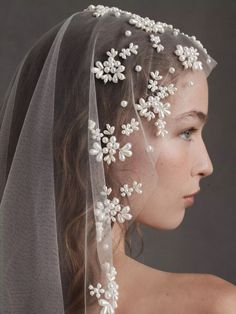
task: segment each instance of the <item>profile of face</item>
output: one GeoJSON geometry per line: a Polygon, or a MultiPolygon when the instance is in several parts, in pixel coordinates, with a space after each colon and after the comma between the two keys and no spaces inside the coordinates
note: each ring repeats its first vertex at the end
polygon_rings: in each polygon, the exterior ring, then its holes
{"type": "MultiPolygon", "coordinates": [[[[185,196],[190,195],[200,190],[200,179],[209,176],[213,171],[213,167],[204,142],[202,136],[202,130],[205,124],[208,111],[208,86],[207,79],[203,71],[192,71],[180,76],[176,85],[178,91],[169,97],[168,101],[171,105],[170,109],[171,114],[166,117],[166,127],[168,134],[164,137],[158,137],[154,134],[148,138],[148,142],[155,149],[151,153],[154,160],[154,175],[157,179],[157,184],[154,184],[147,174],[148,170],[145,166],[141,154],[133,160],[133,167],[140,169],[140,179],[144,175],[145,198],[139,198],[139,212],[136,218],[137,221],[156,228],[163,229],[175,229],[182,221],[185,213],[185,209],[189,206],[186,202],[185,196]],[[193,82],[193,86],[187,85],[191,81],[193,82]]],[[[152,119],[149,123],[153,123],[152,119]]]]}

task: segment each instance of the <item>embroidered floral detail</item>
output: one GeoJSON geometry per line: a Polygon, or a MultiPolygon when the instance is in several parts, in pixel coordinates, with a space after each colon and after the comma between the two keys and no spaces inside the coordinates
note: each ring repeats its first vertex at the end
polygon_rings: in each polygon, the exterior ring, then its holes
{"type": "MultiPolygon", "coordinates": [[[[119,223],[123,223],[127,220],[128,220],[132,219],[132,215],[128,212],[130,212],[130,208],[131,207],[122,205],[117,197],[112,197],[114,198],[110,199],[108,197],[113,189],[109,188],[105,185],[104,184],[103,189],[100,193],[100,194],[104,196],[104,200],[102,201],[97,201],[95,206],[94,213],[96,217],[96,221],[97,241],[101,242],[103,238],[103,233],[105,225],[108,224],[108,225],[112,222],[118,221],[119,223]]],[[[139,190],[140,186],[140,184],[134,183],[134,189],[139,190]]]]}
{"type": "Polygon", "coordinates": [[[197,49],[193,47],[184,47],[181,45],[177,45],[176,48],[177,48],[174,53],[178,56],[179,56],[179,59],[182,63],[185,69],[191,68],[194,70],[203,70],[202,63],[203,62],[199,61],[198,60],[199,53],[197,49]]]}
{"type": "Polygon", "coordinates": [[[153,125],[157,126],[159,131],[156,134],[158,137],[159,135],[164,136],[169,132],[164,129],[167,122],[162,121],[165,117],[171,113],[169,109],[170,107],[170,103],[163,103],[162,99],[174,94],[177,90],[174,84],[170,84],[167,86],[158,85],[158,80],[162,80],[162,76],[159,75],[159,71],[155,71],[150,73],[150,74],[154,80],[149,80],[148,88],[152,90],[154,96],[148,96],[147,100],[140,98],[138,104],[135,104],[136,109],[139,111],[140,116],[146,117],[148,121],[155,118],[155,114],[158,114],[158,122],[153,125]]]}
{"type": "Polygon", "coordinates": [[[126,143],[121,149],[120,147],[119,154],[119,158],[122,162],[123,161],[127,158],[125,157],[129,157],[132,156],[132,152],[131,150],[130,152],[131,146],[132,148],[131,143],[126,143]]]}
{"type": "Polygon", "coordinates": [[[101,133],[99,128],[94,129],[96,124],[93,120],[89,120],[88,128],[92,134],[92,137],[98,141],[101,137],[101,142],[107,145],[103,148],[99,142],[94,142],[93,144],[93,148],[90,149],[89,152],[90,155],[96,155],[96,159],[99,163],[103,160],[107,162],[107,164],[111,164],[111,162],[115,162],[116,160],[115,156],[114,156],[116,153],[118,149],[119,151],[118,155],[121,161],[125,161],[126,157],[128,157],[132,156],[132,154],[131,147],[132,147],[131,143],[127,143],[122,147],[120,149],[120,143],[116,142],[116,137],[113,135],[115,128],[114,126],[110,126],[110,124],[106,124],[106,130],[105,130],[101,133]],[[106,136],[104,135],[107,135],[111,137],[109,138],[106,136]]]}
{"type": "Polygon", "coordinates": [[[109,81],[113,81],[114,83],[118,83],[119,80],[125,80],[125,75],[121,72],[124,72],[125,68],[125,66],[121,65],[120,61],[115,59],[118,53],[118,51],[113,48],[111,50],[106,52],[108,56],[108,60],[104,61],[103,63],[99,61],[96,61],[95,66],[96,64],[96,67],[92,67],[91,72],[95,74],[97,79],[103,79],[105,84],[109,81]]]}
{"type": "Polygon", "coordinates": [[[153,79],[149,79],[149,83],[148,88],[151,89],[152,92],[156,92],[154,91],[158,90],[158,81],[162,79],[163,78],[160,74],[159,76],[159,71],[154,71],[156,72],[150,72],[150,76],[154,79],[152,80],[153,79]]]}
{"type": "MultiPolygon", "coordinates": [[[[111,12],[114,16],[119,17],[122,11],[118,8],[114,7],[110,7],[101,5],[93,6],[95,5],[91,5],[85,10],[92,11],[93,11],[93,16],[97,17],[97,18],[102,16],[106,14],[111,12]]],[[[128,12],[127,12],[125,13],[132,14],[128,12]]]]}
{"type": "MultiPolygon", "coordinates": [[[[105,53],[108,55],[108,59],[102,63],[101,61],[96,61],[95,64],[96,66],[91,68],[91,72],[94,73],[97,79],[102,79],[104,82],[105,85],[109,80],[117,84],[119,80],[123,80],[127,77],[122,73],[125,69],[125,68],[124,64],[123,66],[120,61],[115,59],[118,54],[118,51],[113,48],[105,53]]],[[[133,43],[129,43],[129,48],[123,48],[121,52],[120,51],[119,56],[125,59],[133,53],[133,54],[137,54],[138,45],[134,45],[133,43]]]]}
{"type": "Polygon", "coordinates": [[[131,52],[132,53],[136,55],[138,53],[137,48],[138,50],[138,45],[133,45],[135,44],[131,43],[129,44],[129,48],[123,48],[119,54],[119,56],[123,58],[124,59],[128,58],[127,57],[127,56],[131,56],[131,52]]]}
{"type": "Polygon", "coordinates": [[[140,194],[142,193],[142,190],[140,188],[142,187],[142,183],[137,183],[137,181],[134,181],[133,183],[133,187],[134,191],[135,191],[140,194]]]}
{"type": "Polygon", "coordinates": [[[164,50],[164,46],[161,44],[160,43],[161,41],[159,36],[156,36],[152,34],[150,36],[150,41],[153,42],[152,46],[154,49],[155,47],[158,53],[164,50]]]}
{"type": "Polygon", "coordinates": [[[100,242],[102,241],[103,233],[104,229],[103,227],[103,223],[98,221],[97,223],[96,221],[96,233],[97,241],[100,242]]]}
{"type": "Polygon", "coordinates": [[[93,296],[95,295],[98,300],[98,304],[102,307],[101,308],[100,314],[114,314],[115,312],[115,308],[117,308],[117,302],[119,294],[118,290],[119,286],[116,282],[115,280],[116,278],[117,272],[114,266],[112,266],[109,262],[105,262],[102,266],[104,269],[106,274],[106,278],[108,283],[106,288],[103,288],[101,283],[98,283],[96,287],[90,284],[88,288],[90,291],[90,295],[93,296]]]}
{"type": "Polygon", "coordinates": [[[110,194],[112,191],[112,189],[107,187],[105,184],[103,187],[103,190],[99,193],[102,195],[106,196],[110,195],[110,194]]]}
{"type": "Polygon", "coordinates": [[[91,297],[92,296],[95,294],[97,298],[100,298],[101,296],[101,294],[105,293],[105,291],[102,287],[101,283],[98,283],[96,287],[93,287],[91,284],[89,287],[91,297]]]}
{"type": "Polygon", "coordinates": [[[137,28],[144,30],[148,33],[154,32],[155,33],[160,32],[158,33],[163,33],[165,32],[165,28],[164,27],[168,25],[165,23],[159,22],[155,22],[155,21],[150,19],[147,17],[144,18],[136,14],[132,14],[132,15],[129,21],[130,24],[135,26],[137,28]]]}
{"type": "Polygon", "coordinates": [[[125,184],[121,187],[120,188],[121,196],[124,197],[127,195],[128,197],[132,195],[131,194],[135,191],[140,194],[141,192],[142,194],[142,190],[140,188],[142,187],[142,183],[137,183],[137,181],[134,181],[133,183],[133,187],[128,188],[128,184],[125,184]]]}
{"type": "Polygon", "coordinates": [[[83,11],[88,11],[93,12],[93,16],[97,17],[97,18],[102,16],[107,13],[110,13],[117,17],[118,17],[122,14],[126,14],[129,18],[129,24],[130,24],[149,33],[163,33],[165,32],[165,28],[172,30],[174,36],[179,36],[177,35],[182,34],[187,37],[194,41],[205,53],[207,56],[207,62],[209,63],[211,62],[211,58],[208,54],[207,50],[200,41],[201,40],[196,39],[196,36],[189,36],[189,35],[185,33],[180,31],[178,28],[174,28],[173,25],[158,21],[158,22],[152,20],[147,17],[144,18],[136,14],[126,11],[120,9],[116,7],[110,7],[101,5],[93,6],[95,5],[91,5],[86,9],[83,11]]]}
{"type": "Polygon", "coordinates": [[[161,119],[159,119],[154,123],[155,125],[156,126],[157,126],[159,131],[155,134],[158,136],[160,135],[164,137],[167,133],[168,135],[168,131],[165,129],[166,123],[167,122],[161,119]]]}
{"type": "Polygon", "coordinates": [[[139,126],[138,128],[139,122],[134,119],[136,118],[132,118],[130,123],[124,124],[120,127],[124,130],[121,131],[122,134],[126,134],[128,136],[135,130],[139,130],[139,126]]]}

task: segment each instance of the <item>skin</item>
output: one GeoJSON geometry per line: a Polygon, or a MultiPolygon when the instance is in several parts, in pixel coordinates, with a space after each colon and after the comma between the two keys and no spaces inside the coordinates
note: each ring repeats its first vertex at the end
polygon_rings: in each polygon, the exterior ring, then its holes
{"type": "MultiPolygon", "coordinates": [[[[134,135],[132,139],[133,155],[126,163],[131,162],[132,169],[139,169],[126,175],[132,179],[143,183],[143,192],[142,197],[138,196],[131,198],[131,211],[136,217],[137,221],[155,228],[166,230],[174,229],[179,226],[183,219],[187,205],[183,197],[200,190],[200,180],[212,174],[213,166],[202,137],[202,131],[206,121],[193,115],[178,120],[179,116],[187,112],[194,111],[203,113],[201,117],[206,117],[208,113],[208,83],[203,71],[191,71],[181,76],[176,86],[178,90],[175,94],[169,97],[168,101],[171,105],[171,114],[165,118],[168,135],[163,138],[155,136],[154,132],[147,132],[147,142],[154,147],[153,152],[146,154],[143,150],[143,143],[140,139],[140,134],[134,135]],[[190,81],[194,81],[194,85],[190,87],[186,84],[190,81]],[[195,127],[196,132],[185,131],[195,127]],[[151,153],[152,162],[148,159],[151,153]]],[[[235,297],[235,286],[213,275],[201,274],[178,274],[160,271],[137,262],[125,254],[124,239],[120,242],[116,239],[122,238],[121,231],[116,222],[113,227],[113,241],[117,246],[113,261],[117,271],[117,281],[122,292],[120,293],[117,313],[155,313],[158,307],[161,313],[172,313],[169,309],[173,309],[173,313],[208,313],[206,309],[213,313],[210,304],[212,300],[219,299],[219,295],[215,291],[216,285],[220,286],[222,291],[228,289],[235,297]],[[124,291],[132,291],[132,297],[129,293],[129,305],[124,291]],[[210,297],[206,295],[208,287],[209,287],[210,297]],[[165,312],[167,308],[170,312],[165,312]]]]}

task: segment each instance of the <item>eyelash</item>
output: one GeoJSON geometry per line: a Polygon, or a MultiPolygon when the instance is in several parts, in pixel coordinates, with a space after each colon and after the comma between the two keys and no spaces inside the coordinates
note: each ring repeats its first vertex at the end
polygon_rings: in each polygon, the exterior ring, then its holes
{"type": "MultiPolygon", "coordinates": [[[[197,131],[197,129],[193,127],[190,128],[180,133],[180,135],[185,134],[187,133],[185,132],[191,132],[191,134],[197,131]]],[[[190,137],[189,139],[188,137],[187,141],[191,141],[190,137]]]]}

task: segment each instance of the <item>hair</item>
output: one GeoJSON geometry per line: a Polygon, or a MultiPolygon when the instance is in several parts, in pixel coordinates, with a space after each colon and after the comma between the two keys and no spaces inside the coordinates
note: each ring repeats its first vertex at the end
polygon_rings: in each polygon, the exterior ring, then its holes
{"type": "MultiPolygon", "coordinates": [[[[84,239],[87,177],[87,166],[88,155],[87,146],[88,112],[88,91],[90,71],[91,55],[85,47],[93,42],[96,28],[99,19],[92,17],[90,12],[84,12],[74,16],[64,36],[60,50],[56,80],[54,130],[53,136],[56,203],[61,274],[63,279],[63,287],[66,314],[83,313],[84,303],[84,292],[85,254],[84,239]]],[[[147,87],[150,71],[158,70],[162,73],[167,73],[170,66],[175,67],[176,71],[174,75],[170,75],[172,82],[177,80],[179,76],[183,71],[183,67],[173,52],[175,46],[179,39],[171,34],[170,30],[166,31],[162,38],[162,43],[165,48],[164,52],[156,53],[145,31],[132,27],[132,41],[140,46],[138,56],[131,56],[124,62],[126,79],[119,82],[115,88],[113,83],[104,84],[101,80],[96,80],[96,91],[101,130],[107,122],[115,126],[116,133],[114,134],[119,140],[118,127],[132,116],[128,106],[125,111],[118,104],[124,99],[132,101],[131,90],[135,91],[135,100],[148,94],[147,87]],[[136,64],[142,65],[142,71],[138,73],[133,70],[136,64]]],[[[63,21],[44,34],[31,49],[24,63],[16,95],[16,106],[14,111],[8,159],[10,166],[19,136],[30,101],[49,51],[63,21]]],[[[124,36],[127,26],[128,17],[116,18],[107,14],[100,18],[99,33],[96,42],[94,60],[103,60],[106,55],[105,53],[113,47],[119,50],[128,46],[131,38],[124,36]]],[[[89,273],[95,276],[97,264],[96,247],[94,221],[92,209],[88,214],[88,240],[92,249],[88,263],[89,273]]],[[[122,225],[125,242],[132,255],[131,235],[135,230],[141,238],[140,224],[134,221],[131,225],[127,224],[122,225]]],[[[115,178],[115,167],[105,165],[106,180],[112,188],[115,195],[119,185],[115,178]]],[[[183,43],[194,45],[186,36],[180,35],[183,43]]],[[[144,249],[142,240],[141,251],[144,249]]]]}

